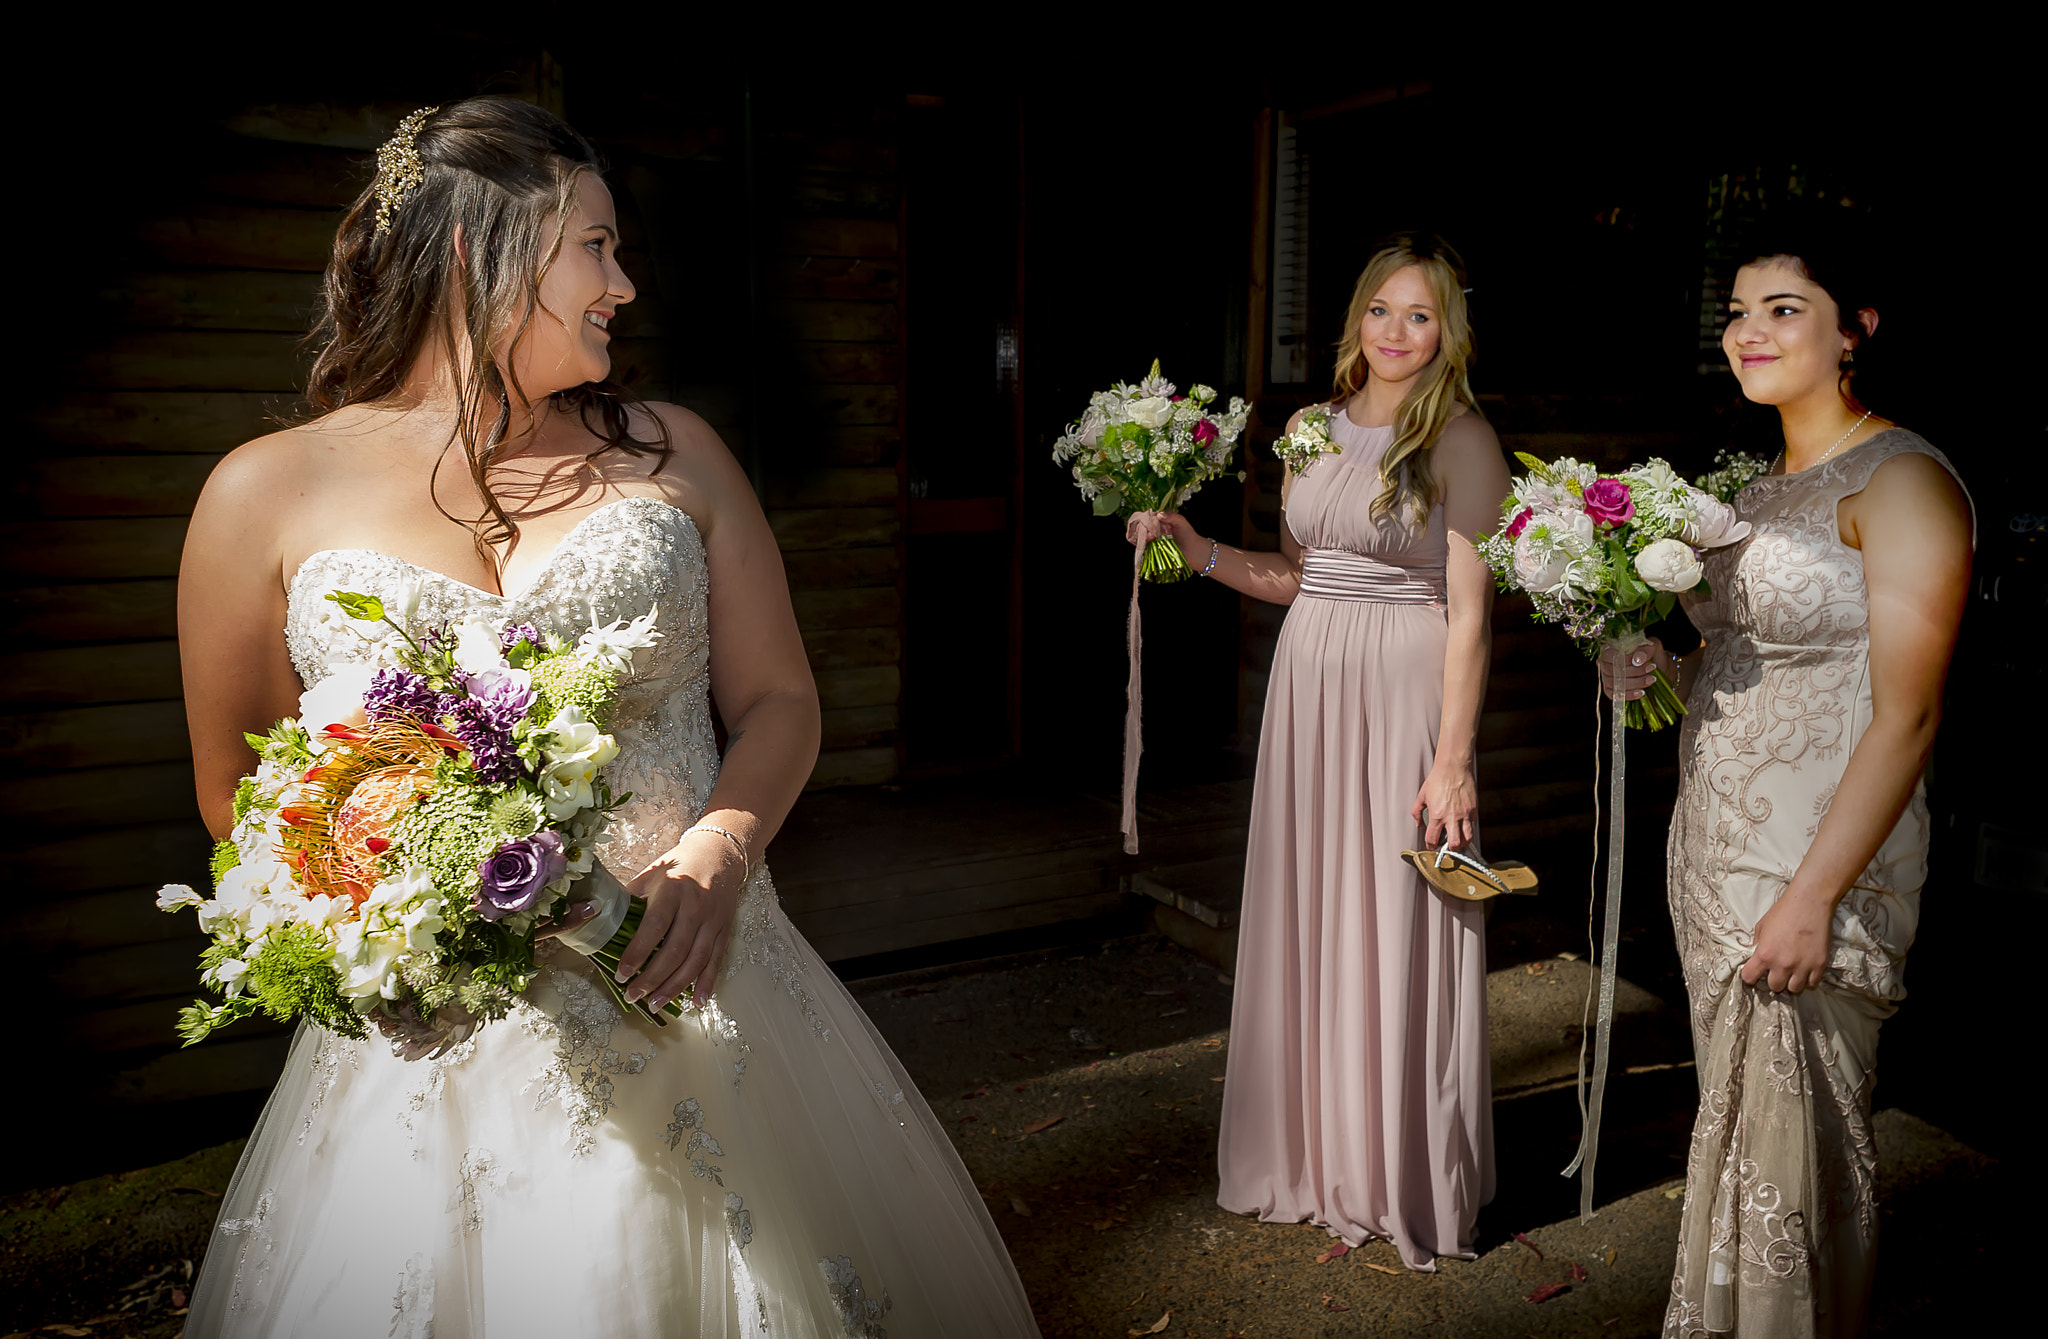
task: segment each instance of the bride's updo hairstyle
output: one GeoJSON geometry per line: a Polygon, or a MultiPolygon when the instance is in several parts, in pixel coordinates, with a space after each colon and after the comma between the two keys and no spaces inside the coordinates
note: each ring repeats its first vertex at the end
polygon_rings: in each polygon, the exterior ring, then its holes
{"type": "Polygon", "coordinates": [[[1357,282],[1336,357],[1333,400],[1346,401],[1366,384],[1368,372],[1360,331],[1369,306],[1382,284],[1405,267],[1417,266],[1428,285],[1440,320],[1439,348],[1429,364],[1412,378],[1397,415],[1395,435],[1379,465],[1383,488],[1369,508],[1375,522],[1391,514],[1399,501],[1417,526],[1425,524],[1440,492],[1429,466],[1429,453],[1458,404],[1476,415],[1479,411],[1467,377],[1474,358],[1474,341],[1465,295],[1469,283],[1461,257],[1441,238],[1430,234],[1397,234],[1372,256],[1357,282]]]}
{"type": "MultiPolygon", "coordinates": [[[[516,348],[541,312],[540,284],[560,252],[581,174],[601,171],[593,147],[558,117],[532,104],[501,96],[480,96],[409,116],[380,153],[378,177],[354,202],[338,232],[323,280],[320,311],[307,343],[318,349],[306,392],[314,415],[398,395],[412,366],[433,340],[452,367],[459,407],[456,432],[486,513],[472,520],[446,515],[475,530],[479,554],[489,560],[488,545],[510,538],[515,527],[488,485],[487,470],[509,427],[513,400],[529,411],[535,408],[512,366],[500,363],[493,351],[516,348]]],[[[591,456],[613,449],[666,461],[671,447],[664,424],[650,415],[657,441],[644,442],[631,435],[631,394],[609,380],[552,392],[551,402],[576,411],[602,444],[591,456]]]]}

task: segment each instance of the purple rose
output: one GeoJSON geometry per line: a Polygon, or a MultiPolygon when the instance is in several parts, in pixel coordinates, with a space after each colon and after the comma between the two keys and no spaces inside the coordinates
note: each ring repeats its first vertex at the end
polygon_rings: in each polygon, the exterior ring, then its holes
{"type": "Polygon", "coordinates": [[[560,833],[545,830],[531,836],[507,841],[479,867],[481,885],[474,901],[477,912],[491,922],[533,908],[546,886],[562,877],[568,869],[560,833]]]}
{"type": "Polygon", "coordinates": [[[1597,524],[1612,528],[1626,523],[1633,517],[1635,508],[1627,485],[1615,479],[1600,479],[1584,488],[1583,499],[1584,510],[1597,524]]]}
{"type": "Polygon", "coordinates": [[[1511,539],[1518,539],[1529,522],[1533,514],[1532,509],[1524,507],[1509,522],[1505,531],[1506,536],[1511,539]]]}

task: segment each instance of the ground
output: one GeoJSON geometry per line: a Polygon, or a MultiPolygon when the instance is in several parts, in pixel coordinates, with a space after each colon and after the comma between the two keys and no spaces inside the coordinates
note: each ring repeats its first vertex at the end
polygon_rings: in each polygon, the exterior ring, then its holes
{"type": "MultiPolygon", "coordinates": [[[[1625,987],[1599,1167],[1599,1215],[1577,1221],[1577,1183],[1559,1176],[1577,1141],[1577,1027],[1588,971],[1569,957],[1516,961],[1490,975],[1500,1193],[1479,1220],[1478,1258],[1411,1274],[1384,1241],[1335,1255],[1336,1242],[1313,1225],[1261,1223],[1217,1208],[1214,1154],[1232,987],[1217,967],[1159,935],[857,981],[851,986],[949,1129],[1009,1246],[1047,1336],[1515,1336],[1654,1336],[1670,1278],[1694,1085],[1680,1017],[1654,994],[1625,987]]],[[[13,1333],[169,1337],[240,1144],[230,1142],[154,1168],[7,1197],[0,1206],[0,1322],[13,1333]]],[[[1884,1203],[1884,1253],[1876,1301],[1878,1334],[1921,1334],[1934,1324],[1972,1334],[1971,1317],[1993,1311],[1998,1293],[1983,1252],[2011,1195],[2003,1168],[1901,1110],[1878,1116],[1884,1203]]]]}

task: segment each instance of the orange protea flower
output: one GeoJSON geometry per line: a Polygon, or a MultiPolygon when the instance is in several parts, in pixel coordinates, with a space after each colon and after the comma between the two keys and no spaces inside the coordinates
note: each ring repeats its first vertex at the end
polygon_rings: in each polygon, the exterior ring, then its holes
{"type": "Polygon", "coordinates": [[[377,876],[377,856],[390,845],[385,835],[398,814],[425,788],[432,763],[444,753],[443,729],[408,718],[397,718],[350,734],[349,742],[331,750],[301,783],[295,802],[279,813],[289,826],[281,838],[279,857],[300,872],[300,888],[305,896],[348,896],[359,907],[377,876]]]}
{"type": "Polygon", "coordinates": [[[401,764],[372,771],[361,779],[336,810],[330,828],[336,868],[346,867],[350,882],[367,885],[376,882],[378,856],[390,845],[386,835],[398,815],[430,784],[428,770],[415,764],[401,764]]]}

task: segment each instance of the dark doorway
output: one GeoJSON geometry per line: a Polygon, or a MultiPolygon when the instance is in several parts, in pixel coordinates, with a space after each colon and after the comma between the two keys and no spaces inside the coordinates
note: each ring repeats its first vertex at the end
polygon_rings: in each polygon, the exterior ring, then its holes
{"type": "Polygon", "coordinates": [[[906,385],[904,430],[908,496],[905,577],[904,757],[912,775],[982,766],[1015,757],[1020,747],[1020,572],[1018,499],[1021,463],[1018,302],[1022,219],[1017,107],[1013,101],[954,95],[909,97],[903,139],[906,385]]]}

